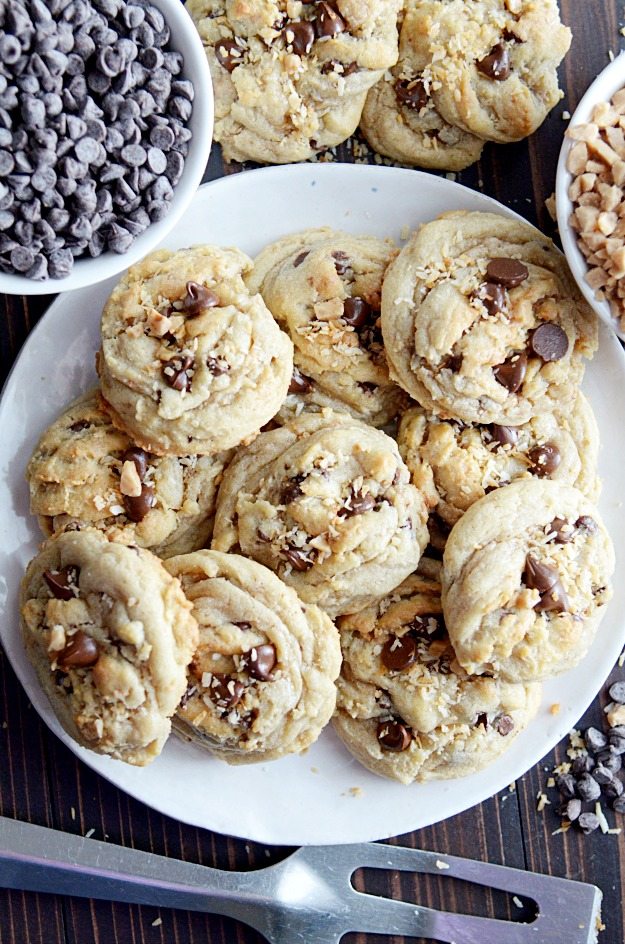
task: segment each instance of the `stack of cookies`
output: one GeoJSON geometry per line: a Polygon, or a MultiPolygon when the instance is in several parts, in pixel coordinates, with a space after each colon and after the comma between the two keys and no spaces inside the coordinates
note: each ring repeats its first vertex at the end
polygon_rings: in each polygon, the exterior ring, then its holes
{"type": "Polygon", "coordinates": [[[598,428],[578,385],[598,341],[595,321],[553,245],[530,225],[489,213],[451,213],[423,226],[400,252],[390,241],[321,228],[287,236],[264,249],[253,263],[238,250],[203,247],[154,254],[129,271],[104,307],[98,367],[101,388],[78,401],[44,433],[28,467],[32,506],[49,538],[23,580],[23,620],[27,650],[64,726],[82,745],[132,763],[145,763],[159,752],[170,727],[230,763],[265,761],[308,748],[334,713],[335,728],[348,749],[369,769],[402,782],[464,775],[484,767],[505,749],[539,709],[541,680],[569,669],[585,656],[609,599],[614,550],[596,509],[598,428]]]}
{"type": "Polygon", "coordinates": [[[187,5],[203,41],[212,74],[216,108],[215,139],[221,143],[226,160],[280,163],[304,160],[347,139],[360,126],[367,141],[380,153],[402,163],[443,170],[459,170],[478,160],[485,141],[513,142],[532,134],[561,97],[556,70],[571,44],[570,30],[561,24],[557,0],[312,0],[269,0],[260,4],[241,0],[188,0],[187,5]]]}

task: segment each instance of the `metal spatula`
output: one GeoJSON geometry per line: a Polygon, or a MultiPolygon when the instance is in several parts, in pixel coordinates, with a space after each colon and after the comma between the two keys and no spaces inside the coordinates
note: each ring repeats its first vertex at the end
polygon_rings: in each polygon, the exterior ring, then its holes
{"type": "Polygon", "coordinates": [[[337,944],[348,930],[423,938],[454,944],[585,944],[596,941],[596,927],[602,895],[595,886],[445,855],[375,843],[301,848],[278,864],[249,873],[228,872],[118,846],[0,817],[0,886],[4,887],[215,913],[235,918],[257,929],[272,944],[337,944]],[[408,871],[450,876],[534,900],[538,916],[529,924],[445,912],[357,892],[352,886],[351,877],[358,868],[408,871]]]}

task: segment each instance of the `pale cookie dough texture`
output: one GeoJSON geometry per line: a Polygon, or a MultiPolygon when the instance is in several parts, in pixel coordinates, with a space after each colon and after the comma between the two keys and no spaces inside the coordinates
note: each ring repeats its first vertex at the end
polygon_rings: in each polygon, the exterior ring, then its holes
{"type": "Polygon", "coordinates": [[[615,566],[612,542],[594,506],[578,489],[546,480],[528,480],[513,483],[486,496],[471,507],[453,528],[444,551],[443,606],[447,628],[459,662],[469,673],[492,674],[511,681],[539,680],[564,672],[582,660],[589,649],[612,593],[610,579],[615,566]]]}
{"type": "Polygon", "coordinates": [[[353,755],[374,773],[408,784],[416,780],[445,779],[468,775],[487,766],[506,749],[534,715],[540,702],[539,684],[517,684],[490,677],[469,676],[458,663],[445,629],[440,600],[440,563],[423,558],[417,572],[376,605],[338,620],[344,661],[338,684],[337,710],[333,722],[336,731],[353,755]]]}
{"type": "Polygon", "coordinates": [[[388,265],[398,252],[392,241],[348,234],[322,227],[287,236],[268,246],[259,254],[246,280],[251,291],[260,293],[282,329],[288,333],[294,345],[295,370],[287,398],[278,415],[278,420],[283,421],[305,410],[316,411],[326,408],[345,410],[358,419],[376,426],[385,425],[396,415],[406,399],[402,389],[390,381],[380,330],[380,312],[382,281],[388,265]]]}
{"type": "Polygon", "coordinates": [[[592,356],[597,346],[597,319],[576,287],[563,257],[548,239],[531,225],[496,214],[464,211],[445,214],[420,228],[388,268],[382,290],[382,330],[391,376],[427,410],[468,423],[522,424],[541,411],[567,407],[574,401],[584,370],[583,358],[592,356]]]}
{"type": "Polygon", "coordinates": [[[427,541],[426,506],[418,490],[409,483],[409,473],[400,456],[395,442],[381,431],[368,427],[343,413],[305,414],[279,428],[262,434],[250,445],[240,451],[227,469],[219,492],[212,548],[222,551],[235,551],[266,565],[297,591],[305,602],[316,603],[332,616],[358,610],[376,600],[399,584],[416,566],[427,541]]]}
{"type": "Polygon", "coordinates": [[[313,3],[296,0],[189,0],[187,7],[196,24],[204,45],[212,76],[215,99],[215,139],[221,143],[226,160],[284,163],[306,160],[320,150],[337,145],[350,136],[358,125],[367,91],[397,58],[397,16],[401,0],[337,0],[313,3]]]}
{"type": "Polygon", "coordinates": [[[470,426],[429,415],[418,406],[403,413],[398,434],[399,449],[411,473],[411,480],[426,498],[428,505],[446,524],[453,525],[472,504],[491,491],[521,478],[538,477],[573,485],[595,502],[598,497],[597,461],[599,444],[598,429],[590,404],[580,392],[571,409],[564,412],[541,413],[521,426],[476,425],[470,426]]]}
{"type": "Polygon", "coordinates": [[[198,643],[198,628],[178,580],[171,577],[152,552],[111,542],[98,530],[65,532],[49,540],[29,566],[22,583],[21,600],[22,626],[26,652],[61,724],[74,740],[93,751],[142,767],[159,755],[172,727],[170,721],[186,688],[186,670],[198,643]]]}
{"type": "Polygon", "coordinates": [[[148,548],[161,558],[202,548],[210,541],[217,490],[224,467],[231,454],[227,452],[211,456],[157,457],[135,447],[127,436],[113,425],[98,399],[96,390],[92,390],[67,408],[43,434],[28,464],[26,475],[29,484],[31,512],[37,516],[46,536],[66,529],[99,528],[111,539],[148,548]]]}
{"type": "Polygon", "coordinates": [[[233,554],[201,551],[171,559],[165,564],[170,573],[179,578],[199,625],[199,643],[189,669],[188,688],[174,720],[174,730],[230,763],[263,762],[308,749],[331,718],[336,700],[335,680],[340,668],[341,655],[338,633],[330,618],[314,605],[302,604],[296,593],[262,565],[233,554]]]}
{"type": "Polygon", "coordinates": [[[477,161],[480,157],[484,143],[482,139],[448,123],[437,109],[429,88],[423,80],[424,71],[430,62],[429,36],[422,31],[418,4],[413,0],[406,7],[401,25],[398,62],[368,93],[360,124],[360,128],[369,144],[378,152],[400,162],[438,170],[459,171],[477,161]]]}
{"type": "Polygon", "coordinates": [[[129,269],[108,299],[102,314],[102,347],[97,361],[102,393],[114,424],[124,430],[136,444],[151,453],[175,455],[214,454],[236,446],[254,434],[277,412],[287,393],[292,374],[292,343],[277,325],[260,296],[249,294],[242,277],[252,266],[251,260],[237,249],[197,246],[173,252],[160,249],[129,269]]]}
{"type": "Polygon", "coordinates": [[[420,50],[425,45],[429,62],[421,75],[436,107],[446,121],[486,140],[509,142],[522,139],[535,131],[562,96],[556,70],[571,44],[571,31],[561,24],[557,0],[418,0],[415,6],[415,33],[420,50]]]}

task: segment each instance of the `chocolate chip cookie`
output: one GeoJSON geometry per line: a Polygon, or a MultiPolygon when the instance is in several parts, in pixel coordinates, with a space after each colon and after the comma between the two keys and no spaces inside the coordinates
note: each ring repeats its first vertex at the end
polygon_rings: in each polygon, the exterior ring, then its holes
{"type": "Polygon", "coordinates": [[[380,332],[380,306],[382,282],[389,263],[398,253],[392,241],[348,234],[321,227],[290,235],[266,247],[256,259],[246,281],[251,291],[260,293],[277,321],[293,341],[295,369],[287,398],[278,416],[282,421],[305,410],[318,411],[325,408],[344,410],[359,419],[377,426],[385,425],[396,415],[405,398],[400,388],[390,381],[380,332]]]}
{"type": "Polygon", "coordinates": [[[65,410],[43,434],[28,464],[26,476],[29,483],[31,512],[37,516],[46,536],[70,528],[97,527],[112,539],[149,548],[161,558],[184,553],[203,547],[210,541],[218,485],[230,452],[224,452],[211,456],[155,456],[134,445],[125,433],[114,427],[102,406],[96,390],[92,390],[65,410]]]}
{"type": "Polygon", "coordinates": [[[171,727],[170,721],[186,688],[186,669],[197,646],[198,628],[178,580],[171,577],[152,552],[110,541],[99,531],[94,529],[78,532],[65,532],[49,540],[27,569],[21,592],[22,628],[26,652],[61,724],[75,741],[92,750],[140,767],[152,761],[161,751],[171,727]]]}
{"type": "Polygon", "coordinates": [[[341,143],[356,129],[368,89],[397,58],[397,16],[401,0],[335,0],[312,3],[301,0],[265,0],[261,4],[237,0],[188,0],[187,7],[201,35],[211,71],[215,98],[215,139],[221,143],[226,160],[284,163],[305,160],[318,151],[341,143]]]}
{"type": "Polygon", "coordinates": [[[440,563],[423,558],[417,571],[384,599],[354,615],[338,618],[344,662],[338,684],[337,710],[333,721],[335,729],[353,755],[373,772],[407,784],[415,780],[442,779],[468,775],[488,765],[507,748],[535,714],[540,701],[540,685],[507,682],[491,677],[469,676],[457,662],[445,628],[440,599],[440,563]]]}
{"type": "Polygon", "coordinates": [[[539,680],[566,671],[585,658],[612,593],[610,580],[614,567],[614,550],[609,536],[593,504],[575,488],[552,481],[535,479],[516,482],[493,492],[473,505],[453,528],[445,546],[443,578],[443,608],[449,635],[459,662],[469,673],[490,673],[511,681],[539,680]]]}
{"type": "Polygon", "coordinates": [[[336,698],[335,680],[339,672],[341,656],[338,634],[331,620],[318,607],[300,602],[297,594],[264,566],[236,555],[201,551],[167,560],[166,566],[170,573],[180,579],[199,625],[199,643],[189,669],[188,686],[174,720],[174,729],[230,763],[262,762],[303,751],[313,743],[332,715],[336,698]]]}
{"type": "Polygon", "coordinates": [[[382,291],[382,332],[391,376],[428,411],[467,423],[521,426],[537,413],[572,404],[584,371],[583,357],[591,357],[597,347],[597,320],[574,283],[564,259],[550,241],[531,225],[492,213],[474,212],[452,212],[422,226],[388,268],[382,291]]]}
{"type": "Polygon", "coordinates": [[[237,249],[197,246],[175,252],[160,249],[129,269],[110,296],[102,312],[102,347],[97,361],[102,393],[114,424],[125,431],[140,448],[157,455],[216,454],[237,445],[253,435],[277,412],[287,393],[292,374],[292,343],[277,325],[260,296],[249,294],[242,277],[252,266],[251,260],[237,249]]]}
{"type": "Polygon", "coordinates": [[[580,392],[571,409],[563,412],[540,413],[521,426],[480,425],[468,426],[457,421],[441,419],[416,406],[402,415],[398,436],[400,451],[411,473],[412,481],[426,497],[429,506],[449,525],[453,525],[472,504],[491,491],[518,479],[535,476],[576,486],[594,502],[598,496],[597,461],[599,442],[597,425],[589,403],[580,392]]]}
{"type": "Polygon", "coordinates": [[[297,591],[305,602],[315,602],[332,616],[355,611],[376,600],[399,584],[416,566],[427,541],[425,502],[416,488],[409,483],[409,473],[400,456],[395,442],[385,434],[337,412],[320,414],[305,414],[274,430],[261,434],[252,444],[239,452],[225,473],[219,492],[212,548],[223,551],[235,551],[266,565],[297,591]]]}

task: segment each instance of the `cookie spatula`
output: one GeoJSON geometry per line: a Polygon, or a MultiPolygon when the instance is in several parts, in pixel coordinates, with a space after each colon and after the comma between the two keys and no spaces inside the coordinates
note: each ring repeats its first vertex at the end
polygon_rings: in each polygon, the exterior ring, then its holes
{"type": "Polygon", "coordinates": [[[303,847],[278,864],[247,873],[222,871],[0,817],[0,887],[12,888],[215,913],[235,918],[257,929],[272,944],[337,944],[348,931],[422,938],[453,944],[585,944],[595,941],[602,891],[591,885],[435,853],[375,843],[322,847],[303,847]],[[445,912],[355,891],[350,881],[357,868],[436,874],[453,877],[534,900],[537,916],[529,923],[445,912]]]}

